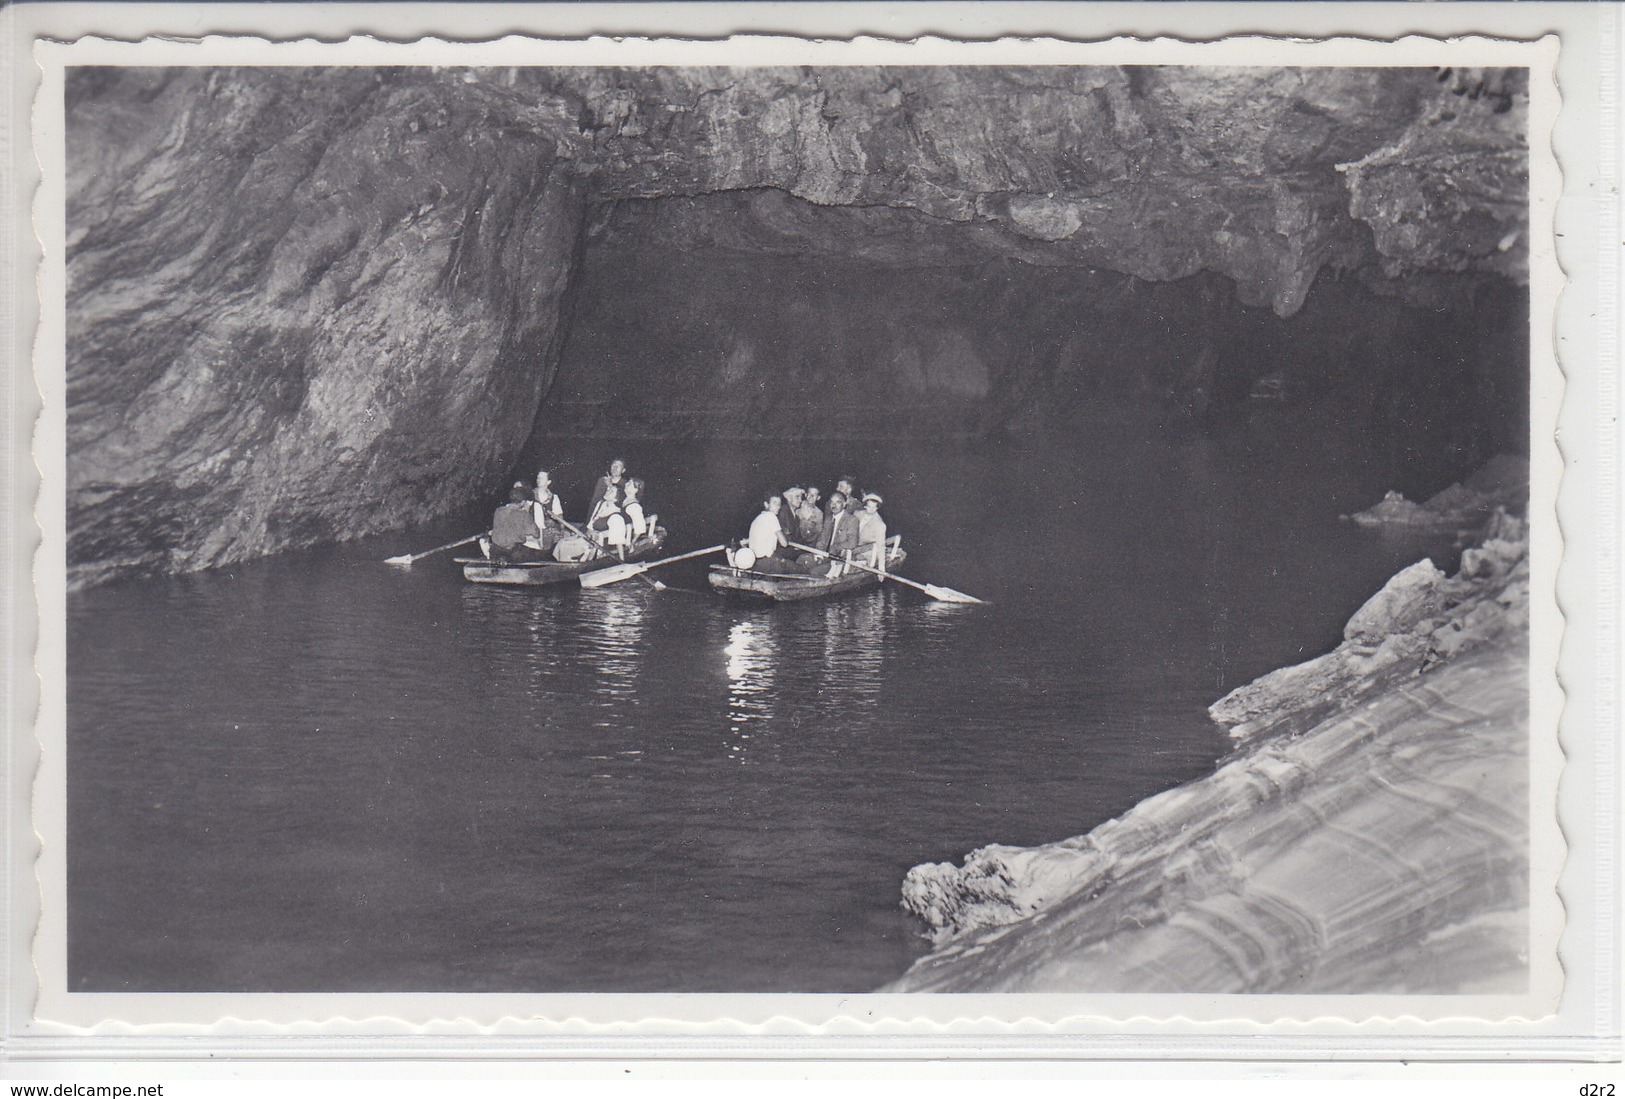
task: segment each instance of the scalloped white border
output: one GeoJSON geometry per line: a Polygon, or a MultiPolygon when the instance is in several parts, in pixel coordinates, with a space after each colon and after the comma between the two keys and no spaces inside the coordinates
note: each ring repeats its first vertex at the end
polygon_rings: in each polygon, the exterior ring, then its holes
{"type": "MultiPolygon", "coordinates": [[[[554,41],[510,36],[484,42],[351,40],[273,42],[247,37],[115,40],[109,36],[35,46],[42,77],[31,129],[45,181],[33,197],[34,226],[45,251],[39,274],[41,313],[34,364],[45,407],[35,424],[34,455],[43,476],[34,514],[41,531],[32,593],[38,602],[39,763],[34,785],[38,856],[19,863],[16,831],[8,850],[12,899],[11,1035],[55,1035],[76,1048],[137,1035],[154,1048],[171,1038],[198,1034],[259,1049],[261,1038],[369,1036],[381,1052],[408,1041],[472,1039],[486,1051],[548,1035],[577,1050],[625,1034],[664,1038],[678,1049],[729,1039],[793,1043],[801,1036],[896,1043],[948,1037],[1017,1040],[1108,1035],[1130,1043],[1179,1035],[1196,1044],[1246,1035],[1400,1049],[1511,1035],[1531,1043],[1589,1029],[1553,1027],[1563,980],[1554,953],[1564,918],[1555,890],[1565,848],[1554,810],[1561,759],[1551,733],[1562,701],[1555,674],[1562,626],[1554,595],[1561,549],[1554,509],[1562,463],[1554,444],[1563,390],[1552,351],[1560,275],[1551,231],[1561,184],[1549,136],[1557,116],[1558,39],[1519,44],[1489,38],[1307,41],[1251,36],[1201,43],[1170,39],[1073,42],[1054,37],[967,42],[940,37],[811,41],[792,37],[725,37],[709,41],[604,37],[554,41]],[[1535,994],[1523,997],[923,996],[74,995],[64,989],[63,750],[63,517],[61,79],[64,64],[822,64],[1062,64],[1127,62],[1146,64],[1307,65],[1531,65],[1531,155],[1534,388],[1532,442],[1533,518],[1533,619],[1533,861],[1535,994]],[[36,871],[44,910],[28,969],[28,936],[20,908],[36,871]]],[[[175,35],[220,28],[275,25],[290,9],[141,8],[170,15],[175,35]]],[[[694,5],[685,13],[695,35],[723,33],[705,25],[723,6],[694,5]]],[[[1569,991],[1597,995],[1607,984],[1579,980],[1570,972],[1569,991]]],[[[581,7],[569,15],[592,17],[615,9],[581,7]]],[[[671,9],[647,9],[637,14],[670,21],[671,9]]],[[[13,762],[28,758],[13,737],[13,762]]],[[[1594,957],[1588,945],[1564,958],[1594,957]]]]}

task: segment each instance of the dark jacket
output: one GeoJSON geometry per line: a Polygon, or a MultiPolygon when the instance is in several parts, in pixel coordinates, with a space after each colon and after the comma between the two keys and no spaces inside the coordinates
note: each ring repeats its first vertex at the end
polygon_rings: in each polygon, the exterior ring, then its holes
{"type": "Polygon", "coordinates": [[[856,550],[858,543],[858,525],[855,516],[843,510],[830,519],[821,536],[818,547],[837,557],[842,556],[849,550],[856,550]]]}
{"type": "Polygon", "coordinates": [[[497,509],[493,517],[491,536],[493,546],[499,549],[509,549],[524,544],[527,539],[539,539],[541,533],[535,522],[530,502],[505,504],[497,509]]]}

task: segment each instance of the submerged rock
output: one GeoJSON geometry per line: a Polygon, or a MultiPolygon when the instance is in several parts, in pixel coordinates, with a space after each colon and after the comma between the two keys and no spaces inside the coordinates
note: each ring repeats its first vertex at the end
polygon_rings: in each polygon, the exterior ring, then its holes
{"type": "Polygon", "coordinates": [[[1347,517],[1360,526],[1420,531],[1471,530],[1482,526],[1498,508],[1521,514],[1526,506],[1529,486],[1528,459],[1511,455],[1498,455],[1464,482],[1450,485],[1421,504],[1408,500],[1398,491],[1389,491],[1380,503],[1347,517]]]}
{"type": "Polygon", "coordinates": [[[1502,512],[1490,537],[1451,579],[1425,561],[1404,570],[1350,620],[1346,641],[1328,656],[1265,676],[1221,699],[1210,712],[1244,743],[1213,775],[1156,796],[1083,836],[1035,848],[983,847],[961,865],[916,866],[905,879],[903,905],[928,922],[936,949],[889,989],[896,991],[1294,992],[1425,993],[1522,990],[1527,979],[1529,836],[1527,814],[1527,539],[1522,523],[1502,512]]]}
{"type": "Polygon", "coordinates": [[[1448,523],[1448,520],[1407,498],[1396,490],[1389,490],[1378,504],[1347,517],[1361,526],[1400,526],[1416,528],[1431,528],[1448,523]]]}

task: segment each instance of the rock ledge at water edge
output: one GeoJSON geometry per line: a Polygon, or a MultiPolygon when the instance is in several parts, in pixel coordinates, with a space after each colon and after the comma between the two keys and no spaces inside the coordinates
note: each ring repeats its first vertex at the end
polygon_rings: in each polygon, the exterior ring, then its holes
{"type": "Polygon", "coordinates": [[[1240,744],[1213,775],[1153,797],[1083,836],[1032,848],[987,846],[952,864],[917,865],[904,882],[904,906],[928,922],[936,948],[888,989],[892,991],[993,991],[1403,993],[1522,992],[1528,969],[1528,542],[1524,522],[1498,510],[1481,545],[1467,550],[1453,578],[1423,560],[1401,571],[1348,621],[1343,644],[1324,657],[1271,673],[1223,698],[1209,710],[1240,744]]]}

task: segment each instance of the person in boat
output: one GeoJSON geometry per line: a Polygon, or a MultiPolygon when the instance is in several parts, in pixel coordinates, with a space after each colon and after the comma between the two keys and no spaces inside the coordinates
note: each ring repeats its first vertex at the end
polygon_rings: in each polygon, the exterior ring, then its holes
{"type": "Polygon", "coordinates": [[[858,544],[853,558],[877,568],[884,568],[886,553],[887,525],[878,511],[884,500],[876,493],[870,492],[863,495],[863,509],[857,516],[856,531],[858,544]]]}
{"type": "Polygon", "coordinates": [[[762,509],[752,521],[746,541],[746,545],[758,560],[775,555],[785,543],[784,531],[779,518],[782,501],[777,494],[769,494],[762,500],[762,509]]]}
{"type": "Polygon", "coordinates": [[[818,491],[816,487],[809,486],[804,490],[802,502],[796,513],[798,535],[795,540],[805,545],[816,545],[821,537],[825,524],[824,515],[817,505],[818,491]]]}
{"type": "Polygon", "coordinates": [[[522,482],[515,482],[510,490],[508,502],[495,510],[490,536],[492,559],[521,562],[547,559],[541,547],[541,532],[535,521],[531,490],[522,482]]]}
{"type": "Polygon", "coordinates": [[[605,485],[605,494],[594,507],[588,522],[589,533],[602,545],[614,548],[623,557],[628,540],[629,527],[621,505],[620,487],[614,484],[605,485]]]}
{"type": "Polygon", "coordinates": [[[842,575],[847,569],[845,562],[858,548],[858,522],[856,517],[847,510],[847,498],[837,489],[830,497],[830,516],[817,542],[812,543],[827,556],[804,554],[800,560],[803,565],[816,568],[831,577],[842,575]]]}
{"type": "Polygon", "coordinates": [[[855,488],[855,479],[850,475],[845,475],[838,479],[835,489],[832,492],[827,506],[825,510],[825,525],[828,526],[830,521],[838,510],[846,510],[848,502],[854,498],[855,488]],[[841,504],[837,507],[836,500],[837,495],[841,498],[841,504]]]}
{"type": "Polygon", "coordinates": [[[828,529],[828,537],[823,540],[823,547],[833,555],[844,556],[858,547],[858,528],[857,513],[852,510],[852,500],[842,497],[837,512],[828,529]]]}
{"type": "Polygon", "coordinates": [[[782,503],[778,511],[778,517],[786,542],[796,540],[799,534],[799,523],[798,512],[803,500],[804,490],[798,486],[791,486],[782,492],[782,503]]]}
{"type": "Polygon", "coordinates": [[[619,490],[623,485],[626,475],[626,464],[621,458],[615,458],[609,465],[608,472],[597,480],[589,504],[589,515],[595,513],[599,503],[604,497],[608,488],[612,486],[619,490]]]}
{"type": "Polygon", "coordinates": [[[536,473],[535,486],[532,494],[534,519],[541,532],[540,541],[544,549],[549,549],[567,532],[562,523],[563,513],[562,502],[556,493],[552,491],[550,471],[540,470],[536,473]]]}
{"type": "MultiPolygon", "coordinates": [[[[819,532],[815,538],[801,540],[803,545],[808,545],[820,551],[827,551],[831,537],[834,532],[832,525],[833,521],[825,522],[824,513],[819,511],[819,532]]],[[[803,552],[797,559],[798,563],[811,571],[823,571],[828,565],[828,557],[823,553],[815,553],[803,552]]],[[[832,514],[844,514],[844,508],[836,508],[832,514]]]]}
{"type": "Polygon", "coordinates": [[[627,523],[630,540],[635,541],[652,535],[658,516],[653,514],[646,515],[641,498],[644,485],[643,479],[634,477],[626,480],[624,488],[624,497],[621,503],[621,510],[627,523]]]}
{"type": "Polygon", "coordinates": [[[850,519],[855,523],[864,510],[863,497],[867,494],[855,489],[847,494],[847,501],[846,510],[850,519]]]}

